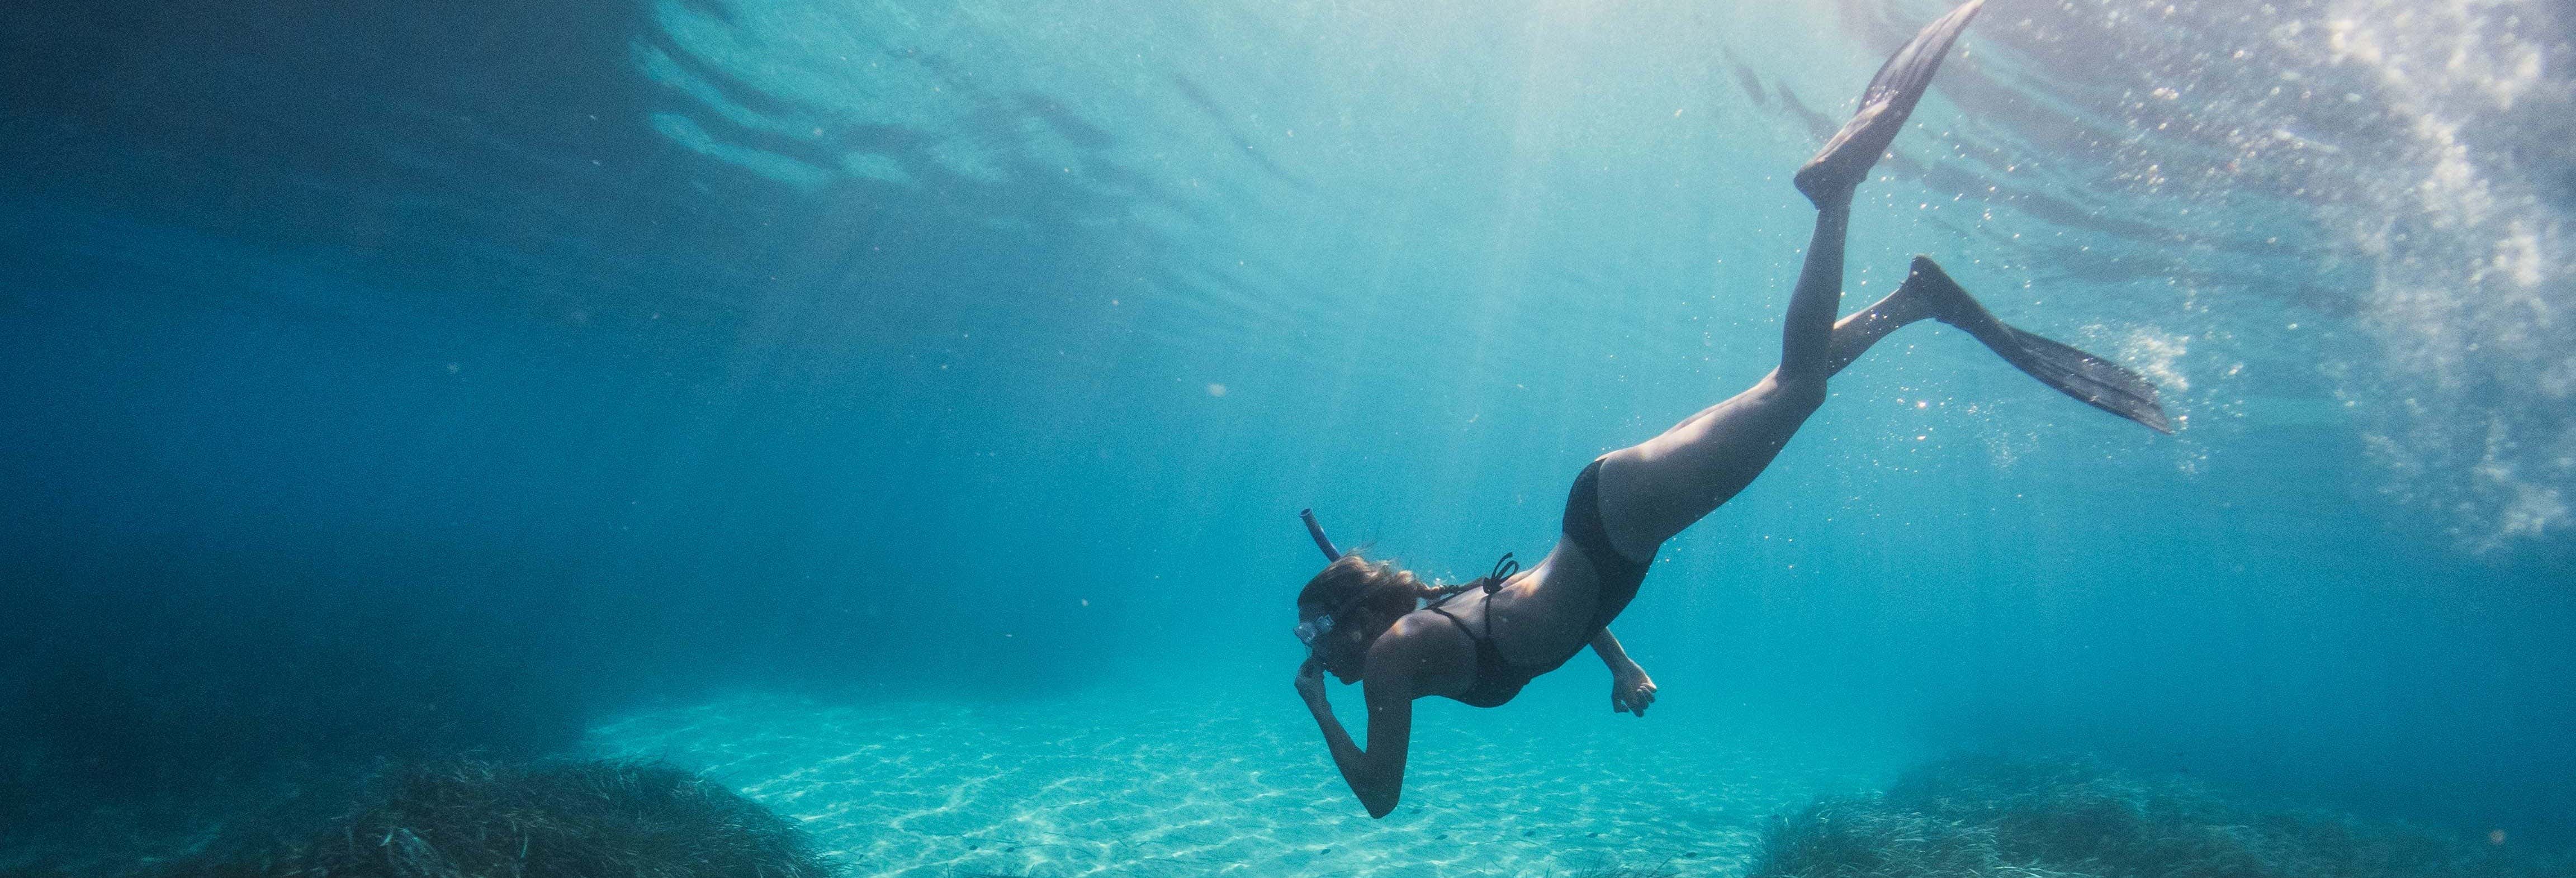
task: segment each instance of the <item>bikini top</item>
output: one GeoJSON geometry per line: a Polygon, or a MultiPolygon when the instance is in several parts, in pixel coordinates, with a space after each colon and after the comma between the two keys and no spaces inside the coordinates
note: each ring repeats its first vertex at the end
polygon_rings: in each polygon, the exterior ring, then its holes
{"type": "Polygon", "coordinates": [[[1512,662],[1501,654],[1491,638],[1490,599],[1519,568],[1511,553],[1506,553],[1497,561],[1493,574],[1460,588],[1425,609],[1451,622],[1474,643],[1476,658],[1475,681],[1468,690],[1455,696],[1456,700],[1474,707],[1494,707],[1510,701],[1531,679],[1555,669],[1581,651],[1581,643],[1573,652],[1543,667],[1525,667],[1512,662]],[[1482,590],[1485,604],[1484,629],[1481,634],[1442,608],[1448,601],[1471,590],[1482,590]]]}

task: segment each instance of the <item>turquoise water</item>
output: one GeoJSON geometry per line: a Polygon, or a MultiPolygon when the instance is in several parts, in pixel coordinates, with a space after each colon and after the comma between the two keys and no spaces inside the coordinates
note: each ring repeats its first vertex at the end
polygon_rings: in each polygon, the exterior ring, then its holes
{"type": "Polygon", "coordinates": [[[1644,719],[1609,714],[1599,665],[1580,658],[1497,711],[1424,703],[1405,805],[1373,824],[1345,791],[1292,692],[1294,592],[1319,566],[1294,514],[1312,506],[1338,539],[1456,582],[1552,542],[1566,485],[1585,463],[1744,388],[1777,361],[1779,321],[1813,213],[1787,182],[1889,51],[1943,3],[1870,3],[674,1],[473,9],[378,3],[45,8],[0,30],[0,352],[0,632],[1,868],[58,858],[187,846],[243,802],[318,801],[377,759],[639,753],[705,769],[809,827],[867,874],[1088,874],[1145,862],[1277,874],[1539,874],[1616,853],[1734,875],[1765,818],[1957,749],[2089,754],[2133,773],[2196,777],[2245,800],[2333,810],[2550,849],[2573,842],[2576,504],[2576,87],[2568,10],[2538,0],[1992,1],[1856,205],[1846,311],[1881,296],[1928,252],[2006,321],[2108,356],[2158,381],[2180,432],[2162,437],[2049,392],[1946,326],[1907,327],[1835,380],[1830,400],[1753,488],[1666,546],[1617,634],[1663,689],[1644,719]]]}

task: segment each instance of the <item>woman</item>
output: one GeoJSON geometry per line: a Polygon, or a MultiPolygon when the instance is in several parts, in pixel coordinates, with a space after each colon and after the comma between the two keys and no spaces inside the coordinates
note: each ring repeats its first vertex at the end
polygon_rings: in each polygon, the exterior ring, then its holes
{"type": "Polygon", "coordinates": [[[1826,382],[1888,332],[1926,317],[1964,329],[2015,366],[2073,397],[2169,433],[2152,386],[2132,372],[2064,345],[2007,326],[1989,314],[1928,259],[1917,256],[1907,279],[1891,296],[1837,323],[1846,228],[1853,193],[1905,122],[1946,52],[1984,0],[1971,0],[1926,28],[1888,60],[1863,94],[1860,110],[1793,179],[1819,212],[1809,249],[1787,313],[1780,366],[1750,389],[1688,418],[1657,437],[1596,458],[1573,482],[1556,546],[1538,566],[1514,575],[1507,556],[1494,575],[1463,588],[1435,589],[1388,565],[1337,554],[1316,529],[1317,541],[1334,561],[1298,595],[1299,636],[1311,650],[1296,680],[1344,778],[1373,817],[1383,817],[1397,805],[1407,756],[1413,699],[1437,695],[1484,708],[1503,704],[1531,678],[1555,669],[1587,645],[1611,668],[1613,710],[1642,714],[1655,699],[1656,685],[1625,653],[1607,625],[1633,598],[1659,545],[1732,497],[1757,476],[1826,396],[1826,382]],[[1346,683],[1365,682],[1369,746],[1360,749],[1334,716],[1323,692],[1326,671],[1346,683]]]}

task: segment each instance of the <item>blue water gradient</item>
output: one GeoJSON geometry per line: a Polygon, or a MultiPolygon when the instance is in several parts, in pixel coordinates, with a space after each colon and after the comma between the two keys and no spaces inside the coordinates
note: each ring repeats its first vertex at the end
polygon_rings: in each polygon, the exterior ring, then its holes
{"type": "MultiPolygon", "coordinates": [[[[0,30],[0,418],[0,777],[16,782],[0,816],[208,793],[321,765],[458,752],[557,753],[603,717],[753,688],[849,702],[1268,693],[1290,714],[1292,594],[1319,565],[1293,514],[1311,505],[1341,541],[1457,581],[1506,551],[1542,554],[1575,471],[1756,380],[1769,366],[1812,212],[1786,182],[1891,48],[1942,4],[1873,0],[1803,3],[646,0],[631,5],[534,1],[497,8],[390,2],[45,6],[0,30]]],[[[1848,306],[1891,290],[1912,253],[1930,253],[2005,320],[2118,360],[2158,381],[2181,432],[2164,438],[2051,393],[1946,327],[1906,328],[1836,381],[1834,397],[1751,490],[1667,546],[1618,634],[1665,690],[1648,718],[1925,755],[1967,747],[2089,752],[2142,772],[2189,772],[2251,795],[2563,844],[2576,806],[2576,542],[2576,237],[2576,17],[2540,0],[2203,0],[2156,4],[1993,0],[1855,209],[1848,306]]],[[[1604,674],[1582,659],[1503,710],[1429,713],[1455,735],[1604,722],[1604,674]]],[[[1321,746],[1276,771],[1329,773],[1321,746]]]]}

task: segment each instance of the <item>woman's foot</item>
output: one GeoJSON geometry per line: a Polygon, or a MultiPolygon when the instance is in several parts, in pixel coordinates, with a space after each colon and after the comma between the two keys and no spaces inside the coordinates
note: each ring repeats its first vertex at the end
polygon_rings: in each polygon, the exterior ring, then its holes
{"type": "Polygon", "coordinates": [[[1970,0],[1924,28],[1886,61],[1864,92],[1859,110],[1793,178],[1796,187],[1819,208],[1846,203],[1854,189],[1863,181],[1906,122],[1952,44],[1985,0],[1970,0]]]}
{"type": "Polygon", "coordinates": [[[1841,331],[1844,324],[1860,322],[1883,327],[1881,333],[1925,319],[1934,319],[1972,332],[2000,324],[1927,257],[1918,255],[1914,259],[1908,277],[1896,290],[1872,305],[1838,323],[1836,331],[1841,331]]]}
{"type": "Polygon", "coordinates": [[[1903,299],[1903,307],[1917,315],[1915,319],[1928,318],[1966,330],[1982,338],[2003,324],[1982,306],[1927,256],[1916,255],[1911,263],[1908,276],[1892,299],[1903,299]]]}

